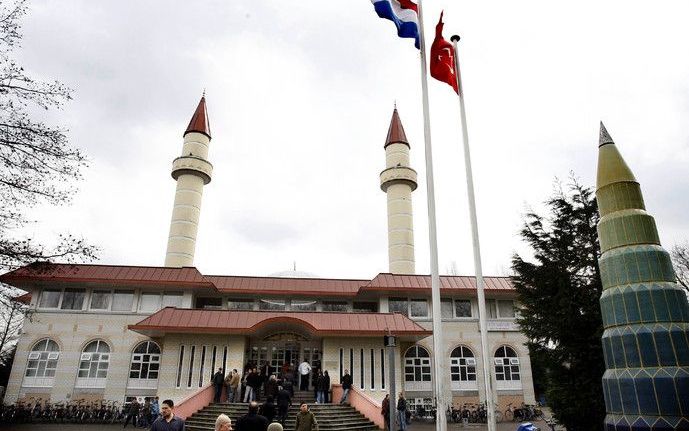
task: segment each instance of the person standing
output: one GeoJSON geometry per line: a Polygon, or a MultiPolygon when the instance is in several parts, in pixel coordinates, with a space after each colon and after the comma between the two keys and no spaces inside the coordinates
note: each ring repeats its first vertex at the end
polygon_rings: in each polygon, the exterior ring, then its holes
{"type": "Polygon", "coordinates": [[[127,415],[124,423],[123,428],[125,428],[131,420],[134,427],[137,427],[138,418],[141,406],[138,399],[134,398],[130,404],[128,408],[127,415]]]}
{"type": "Polygon", "coordinates": [[[330,401],[330,395],[329,397],[331,383],[330,380],[329,374],[327,370],[325,370],[323,375],[324,379],[323,388],[324,386],[323,403],[329,403],[330,401]]]}
{"type": "Polygon", "coordinates": [[[319,370],[316,379],[315,383],[316,391],[316,404],[320,404],[324,403],[324,377],[323,373],[319,370]]]}
{"type": "Polygon", "coordinates": [[[151,402],[151,408],[152,422],[156,420],[159,417],[160,413],[160,409],[159,398],[157,395],[151,402]]]}
{"type": "Polygon", "coordinates": [[[245,389],[244,402],[247,403],[255,400],[254,395],[253,389],[255,384],[255,380],[258,376],[255,375],[253,369],[249,368],[245,380],[246,387],[245,389]]]}
{"type": "Polygon", "coordinates": [[[274,399],[277,394],[278,390],[278,384],[277,379],[275,375],[271,375],[268,381],[265,385],[265,393],[266,397],[270,397],[274,399]]]}
{"type": "Polygon", "coordinates": [[[228,402],[239,402],[239,397],[238,393],[240,381],[240,376],[236,368],[231,373],[227,388],[228,392],[228,402]]]}
{"type": "Polygon", "coordinates": [[[291,404],[291,398],[290,394],[287,390],[282,387],[279,387],[276,400],[278,411],[278,421],[284,426],[285,421],[287,416],[288,410],[291,404]]]}
{"type": "Polygon", "coordinates": [[[247,384],[252,387],[252,397],[250,401],[255,401],[258,399],[258,395],[259,389],[261,385],[261,378],[257,368],[254,368],[247,380],[247,384]]]}
{"type": "Polygon", "coordinates": [[[299,365],[298,369],[300,376],[300,390],[308,390],[309,380],[309,375],[312,369],[311,365],[305,360],[299,365]]]}
{"type": "Polygon", "coordinates": [[[352,377],[347,369],[345,369],[344,374],[342,377],[341,382],[343,393],[342,397],[340,401],[340,404],[344,404],[348,397],[348,395],[353,383],[353,381],[352,377]]]}
{"type": "Polygon", "coordinates": [[[318,424],[314,414],[309,409],[308,404],[302,403],[300,407],[300,410],[296,417],[295,427],[294,431],[318,431],[318,424]]]}
{"type": "Polygon", "coordinates": [[[407,425],[406,413],[407,409],[407,402],[402,392],[400,392],[397,403],[397,418],[399,425],[399,431],[406,431],[407,425]]]}
{"type": "Polygon", "coordinates": [[[214,402],[219,404],[221,396],[225,377],[222,368],[218,368],[218,370],[212,377],[212,382],[214,386],[215,391],[214,396],[214,402]]]}
{"type": "Polygon", "coordinates": [[[155,420],[151,427],[151,431],[185,431],[185,424],[184,420],[174,414],[174,404],[172,400],[167,399],[162,402],[161,409],[161,416],[155,420]]]}
{"type": "Polygon", "coordinates": [[[271,375],[271,368],[270,364],[266,361],[262,365],[260,370],[262,379],[261,384],[263,388],[264,395],[266,395],[267,397],[266,390],[266,385],[271,375]]]}
{"type": "Polygon", "coordinates": [[[260,409],[260,414],[267,418],[269,423],[272,423],[276,415],[276,407],[273,401],[273,396],[267,396],[266,401],[262,405],[260,409]]]}
{"type": "Polygon", "coordinates": [[[249,405],[249,409],[247,414],[237,419],[236,424],[236,431],[266,431],[268,426],[268,420],[263,416],[258,414],[258,404],[256,401],[252,401],[249,405]]]}
{"type": "Polygon", "coordinates": [[[381,413],[384,419],[384,430],[389,431],[393,431],[391,430],[390,429],[390,403],[389,394],[387,394],[382,402],[381,413]]]}

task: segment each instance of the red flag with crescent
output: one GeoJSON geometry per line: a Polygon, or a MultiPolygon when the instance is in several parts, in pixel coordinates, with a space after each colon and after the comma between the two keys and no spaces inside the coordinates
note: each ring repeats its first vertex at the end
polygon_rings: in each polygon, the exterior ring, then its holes
{"type": "Polygon", "coordinates": [[[458,92],[454,56],[455,55],[453,45],[442,37],[442,32],[444,24],[442,21],[443,12],[441,12],[439,21],[436,27],[435,37],[430,50],[430,72],[432,77],[440,81],[449,84],[457,94],[458,92]]]}

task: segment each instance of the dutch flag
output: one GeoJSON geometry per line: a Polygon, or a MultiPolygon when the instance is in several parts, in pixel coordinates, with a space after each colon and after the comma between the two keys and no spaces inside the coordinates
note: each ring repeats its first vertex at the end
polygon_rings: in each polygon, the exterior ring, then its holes
{"type": "Polygon", "coordinates": [[[397,28],[399,37],[406,38],[414,38],[416,48],[420,49],[419,34],[418,6],[410,0],[371,0],[375,10],[379,17],[392,21],[397,28]]]}

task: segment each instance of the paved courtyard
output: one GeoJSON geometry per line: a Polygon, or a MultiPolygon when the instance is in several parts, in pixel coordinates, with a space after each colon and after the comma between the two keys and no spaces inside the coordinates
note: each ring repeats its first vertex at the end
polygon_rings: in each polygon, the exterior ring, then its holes
{"type": "MultiPolygon", "coordinates": [[[[101,425],[49,424],[21,424],[19,425],[0,425],[0,430],[37,431],[85,431],[122,430],[122,425],[101,425]]],[[[448,424],[448,430],[453,431],[460,431],[464,430],[471,431],[482,431],[487,430],[487,426],[483,425],[470,424],[468,427],[463,427],[459,424],[448,424]]],[[[434,431],[436,426],[432,423],[414,423],[408,429],[408,431],[434,431]]],[[[499,423],[497,429],[499,431],[515,431],[520,424],[511,422],[499,423]]],[[[543,431],[549,431],[548,426],[542,422],[534,423],[543,431]]],[[[557,431],[562,431],[565,429],[558,426],[557,431]]],[[[126,429],[135,429],[130,426],[126,429]]]]}

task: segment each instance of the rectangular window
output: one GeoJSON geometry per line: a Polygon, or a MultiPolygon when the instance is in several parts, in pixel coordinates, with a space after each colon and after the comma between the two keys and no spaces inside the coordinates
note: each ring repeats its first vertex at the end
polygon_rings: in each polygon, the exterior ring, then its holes
{"type": "Polygon", "coordinates": [[[83,307],[85,296],[85,289],[65,289],[61,305],[61,309],[66,310],[81,310],[83,307]]]}
{"type": "Polygon", "coordinates": [[[139,307],[140,311],[145,312],[153,312],[158,311],[161,307],[161,293],[141,293],[139,307]]]}
{"type": "Polygon", "coordinates": [[[428,317],[428,303],[426,299],[411,299],[411,317],[428,317]]]}
{"type": "Polygon", "coordinates": [[[450,319],[454,317],[453,308],[453,300],[449,298],[443,298],[445,299],[441,299],[441,318],[444,319],[450,319]]]}
{"type": "Polygon", "coordinates": [[[370,389],[375,389],[375,358],[374,349],[370,349],[370,389]]]}
{"type": "Polygon", "coordinates": [[[179,361],[176,380],[176,387],[180,388],[183,367],[184,349],[185,349],[184,345],[180,345],[179,357],[179,361]]]}
{"type": "Polygon", "coordinates": [[[188,377],[187,382],[187,387],[191,387],[192,385],[192,380],[194,364],[195,356],[195,347],[196,346],[192,345],[190,350],[189,361],[188,377]]]}
{"type": "Polygon", "coordinates": [[[212,357],[211,372],[215,372],[216,368],[216,362],[217,346],[213,346],[212,355],[212,357]]]}
{"type": "Polygon", "coordinates": [[[498,314],[500,318],[515,318],[515,311],[514,302],[511,300],[498,300],[497,302],[498,314]]]}
{"type": "Polygon", "coordinates": [[[131,311],[133,306],[134,300],[134,290],[116,290],[113,296],[112,311],[131,311]]]}
{"type": "Polygon", "coordinates": [[[230,298],[228,301],[228,309],[233,310],[253,310],[254,303],[254,299],[246,299],[230,298]]]}
{"type": "Polygon", "coordinates": [[[97,310],[108,310],[110,306],[110,301],[112,294],[110,291],[104,290],[94,290],[91,294],[90,309],[97,310]]]}
{"type": "Polygon", "coordinates": [[[227,361],[228,347],[226,346],[224,346],[223,355],[223,373],[226,373],[227,361]]]}
{"type": "Polygon", "coordinates": [[[291,311],[316,311],[316,300],[291,300],[291,311]]]}
{"type": "Polygon", "coordinates": [[[455,302],[455,317],[472,317],[471,308],[471,304],[470,300],[458,299],[455,302]]]}
{"type": "Polygon", "coordinates": [[[354,303],[353,301],[353,311],[356,312],[368,312],[377,313],[378,311],[378,303],[376,302],[359,302],[355,301],[354,303]]]}
{"type": "Polygon", "coordinates": [[[348,311],[348,303],[346,302],[332,301],[324,301],[323,304],[323,308],[322,308],[324,312],[344,312],[348,311]]]}
{"type": "Polygon", "coordinates": [[[40,308],[58,308],[60,300],[61,294],[61,290],[55,289],[45,289],[41,294],[41,299],[39,305],[40,308]]]}
{"type": "Polygon", "coordinates": [[[165,292],[163,296],[162,303],[162,307],[182,307],[182,302],[183,294],[180,292],[165,292]]]}
{"type": "Polygon", "coordinates": [[[343,370],[344,364],[344,350],[345,349],[341,348],[339,350],[339,373],[340,383],[342,379],[342,378],[344,374],[343,370]]]}
{"type": "Polygon", "coordinates": [[[408,315],[408,300],[405,298],[389,298],[389,312],[393,313],[396,312],[400,313],[404,315],[408,315]]]}
{"type": "Polygon", "coordinates": [[[218,297],[196,297],[195,309],[222,309],[222,298],[218,297]]]}
{"type": "Polygon", "coordinates": [[[287,308],[284,300],[274,299],[268,300],[262,298],[259,302],[259,310],[270,310],[283,311],[287,308]]]}
{"type": "Polygon", "coordinates": [[[360,349],[360,385],[361,389],[364,389],[365,385],[365,377],[364,364],[365,366],[364,357],[364,349],[360,349]]]}
{"type": "Polygon", "coordinates": [[[199,370],[199,376],[198,387],[202,387],[203,385],[203,378],[205,369],[206,349],[206,345],[202,346],[201,357],[200,365],[199,370]]]}
{"type": "Polygon", "coordinates": [[[491,319],[495,319],[499,316],[497,314],[496,301],[493,299],[489,299],[485,301],[487,318],[491,319]]]}
{"type": "Polygon", "coordinates": [[[381,379],[381,387],[384,391],[386,388],[386,381],[385,360],[385,349],[381,349],[380,354],[381,379]]]}

